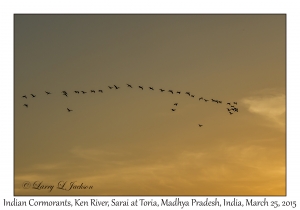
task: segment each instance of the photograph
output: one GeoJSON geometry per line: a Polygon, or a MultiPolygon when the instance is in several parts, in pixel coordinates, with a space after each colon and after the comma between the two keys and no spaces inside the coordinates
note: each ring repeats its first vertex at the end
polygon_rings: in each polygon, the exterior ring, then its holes
{"type": "Polygon", "coordinates": [[[13,127],[14,196],[286,196],[286,14],[29,14],[15,13],[13,17],[13,88],[14,112],[13,127]]]}

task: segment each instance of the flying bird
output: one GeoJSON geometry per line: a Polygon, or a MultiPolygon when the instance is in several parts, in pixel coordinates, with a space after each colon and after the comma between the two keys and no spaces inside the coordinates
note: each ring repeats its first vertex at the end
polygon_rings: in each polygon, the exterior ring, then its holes
{"type": "Polygon", "coordinates": [[[101,90],[99,90],[97,91],[103,93],[103,91],[101,90]]]}
{"type": "Polygon", "coordinates": [[[177,104],[179,103],[174,103],[175,106],[179,105],[177,104]]]}
{"type": "Polygon", "coordinates": [[[95,90],[91,90],[91,92],[95,93],[95,90]]]}
{"type": "Polygon", "coordinates": [[[113,87],[109,86],[108,86],[111,90],[113,87]]]}
{"type": "Polygon", "coordinates": [[[36,95],[32,94],[31,95],[32,97],[36,97],[36,95]]]}
{"type": "Polygon", "coordinates": [[[230,105],[232,104],[228,103],[226,104],[230,105]]]}
{"type": "Polygon", "coordinates": [[[113,86],[117,89],[118,89],[121,88],[116,86],[116,85],[113,86]]]}
{"type": "Polygon", "coordinates": [[[235,102],[233,103],[237,105],[237,102],[235,102]]]}
{"type": "Polygon", "coordinates": [[[234,113],[229,112],[230,114],[230,115],[234,113]]]}
{"type": "Polygon", "coordinates": [[[139,86],[139,89],[140,87],[143,91],[143,86],[139,86]]]}
{"type": "Polygon", "coordinates": [[[209,99],[204,99],[205,102],[209,101],[207,100],[209,99]]]}
{"type": "Polygon", "coordinates": [[[194,95],[191,95],[191,97],[194,97],[194,95]]]}
{"type": "Polygon", "coordinates": [[[170,92],[173,94],[173,91],[171,90],[167,91],[170,92]]]}
{"type": "Polygon", "coordinates": [[[52,94],[49,92],[45,91],[47,95],[52,94]]]}
{"type": "Polygon", "coordinates": [[[199,100],[203,99],[203,97],[200,97],[199,100]]]}
{"type": "Polygon", "coordinates": [[[78,94],[79,94],[79,91],[73,91],[78,94]]]}
{"type": "Polygon", "coordinates": [[[27,104],[22,105],[28,108],[28,104],[27,104]]]}
{"type": "Polygon", "coordinates": [[[162,92],[166,90],[160,89],[158,89],[162,92]]]}
{"type": "Polygon", "coordinates": [[[177,109],[172,109],[170,110],[175,111],[177,109]]]}
{"type": "Polygon", "coordinates": [[[149,89],[154,90],[153,87],[149,87],[149,89]]]}
{"type": "Polygon", "coordinates": [[[179,94],[182,92],[178,91],[176,92],[179,94]]]}
{"type": "Polygon", "coordinates": [[[67,107],[68,112],[72,111],[74,110],[71,110],[68,108],[67,107]]]}
{"type": "Polygon", "coordinates": [[[201,127],[204,125],[198,124],[200,128],[201,127]]]}
{"type": "Polygon", "coordinates": [[[133,87],[129,84],[126,85],[131,88],[133,87]]]}
{"type": "Polygon", "coordinates": [[[23,96],[21,96],[27,99],[27,96],[25,95],[23,96]]]}
{"type": "Polygon", "coordinates": [[[80,91],[84,94],[86,94],[88,92],[82,91],[80,91]]]}
{"type": "Polygon", "coordinates": [[[189,92],[184,93],[190,96],[190,92],[189,92]]]}

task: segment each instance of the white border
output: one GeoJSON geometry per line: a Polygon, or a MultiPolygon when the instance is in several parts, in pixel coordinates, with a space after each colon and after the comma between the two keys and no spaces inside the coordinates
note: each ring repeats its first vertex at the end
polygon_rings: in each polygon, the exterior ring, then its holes
{"type": "MultiPolygon", "coordinates": [[[[1,64],[0,79],[1,90],[0,128],[1,134],[0,152],[1,156],[0,161],[1,165],[0,194],[0,206],[3,207],[3,199],[9,200],[13,200],[13,110],[13,15],[16,13],[77,13],[116,13],[120,14],[131,13],[149,13],[153,14],[158,13],[174,13],[219,14],[234,13],[241,14],[246,13],[250,14],[257,13],[273,13],[287,14],[287,123],[287,158],[288,162],[287,179],[287,197],[267,197],[268,200],[289,201],[297,201],[297,208],[300,204],[299,193],[299,162],[297,160],[299,149],[298,127],[297,120],[299,116],[299,100],[297,96],[299,95],[299,55],[300,43],[299,39],[300,35],[299,30],[300,23],[299,8],[300,3],[296,1],[266,1],[259,0],[243,1],[239,0],[231,1],[220,0],[206,1],[180,1],[176,0],[170,1],[155,0],[147,1],[124,1],[120,0],[104,1],[97,0],[71,1],[54,0],[50,1],[31,0],[27,1],[16,0],[12,1],[5,0],[0,3],[1,16],[0,21],[1,27],[0,40],[1,64]]],[[[65,197],[33,197],[36,200],[64,200],[65,197]]],[[[80,198],[84,200],[88,200],[92,197],[67,197],[72,202],[76,198],[80,198]]],[[[111,200],[113,197],[94,197],[100,200],[111,200]]],[[[23,197],[17,196],[18,200],[28,200],[32,197],[23,197]]],[[[264,197],[252,197],[256,200],[262,200],[264,197]]],[[[190,200],[191,197],[182,197],[182,200],[190,200]]],[[[117,197],[120,201],[128,197],[117,197]]],[[[153,197],[153,199],[159,201],[161,197],[153,197]]],[[[206,197],[198,197],[198,199],[204,200],[206,197]]],[[[245,199],[242,197],[236,197],[240,200],[245,199]]],[[[151,209],[149,208],[144,208],[138,207],[138,209],[151,209]]],[[[43,209],[47,207],[38,207],[38,209],[43,209]]],[[[225,197],[232,200],[234,197],[225,197]]],[[[218,197],[221,201],[224,197],[218,197]]],[[[128,199],[134,200],[133,196],[128,199]]],[[[32,207],[21,207],[27,209],[32,207]]],[[[16,207],[9,207],[8,208],[13,209],[16,207]]],[[[146,198],[151,200],[150,196],[146,198]]],[[[178,209],[181,207],[174,207],[178,209]]]]}

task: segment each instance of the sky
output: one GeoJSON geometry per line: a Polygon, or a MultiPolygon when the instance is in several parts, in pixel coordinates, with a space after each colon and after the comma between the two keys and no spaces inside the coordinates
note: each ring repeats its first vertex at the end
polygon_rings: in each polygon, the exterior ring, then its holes
{"type": "Polygon", "coordinates": [[[286,195],[286,38],[286,15],[14,15],[14,195],[220,195],[286,195]],[[67,187],[72,182],[94,187],[86,190],[73,189],[68,191],[56,188],[63,181],[67,187]],[[239,108],[230,114],[226,108],[239,108]],[[23,189],[26,182],[30,182],[30,189],[23,189]],[[38,185],[47,189],[32,189],[38,185]],[[223,101],[217,104],[211,100],[223,101]],[[45,186],[53,186],[51,191],[45,186]],[[61,92],[66,91],[67,97],[61,92]]]}

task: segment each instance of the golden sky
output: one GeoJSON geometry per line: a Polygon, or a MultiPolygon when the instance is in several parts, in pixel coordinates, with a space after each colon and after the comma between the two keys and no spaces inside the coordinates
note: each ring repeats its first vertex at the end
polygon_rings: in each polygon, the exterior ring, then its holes
{"type": "Polygon", "coordinates": [[[244,195],[286,195],[286,126],[285,122],[286,108],[286,15],[14,15],[14,164],[15,195],[244,195]],[[73,182],[94,186],[89,190],[61,190],[56,188],[60,181],[73,182]],[[30,182],[33,187],[35,181],[56,187],[50,192],[46,189],[24,189],[23,182],[30,182]],[[228,113],[228,102],[238,108],[238,112],[228,113]],[[121,88],[109,89],[113,84],[121,88]],[[211,99],[223,101],[215,104],[211,99]],[[76,94],[76,90],[88,92],[76,94]],[[187,91],[196,97],[187,96],[187,91]],[[210,100],[205,103],[200,97],[210,100]],[[68,98],[61,92],[66,90],[68,98]],[[48,96],[45,91],[52,92],[48,96]]]}

